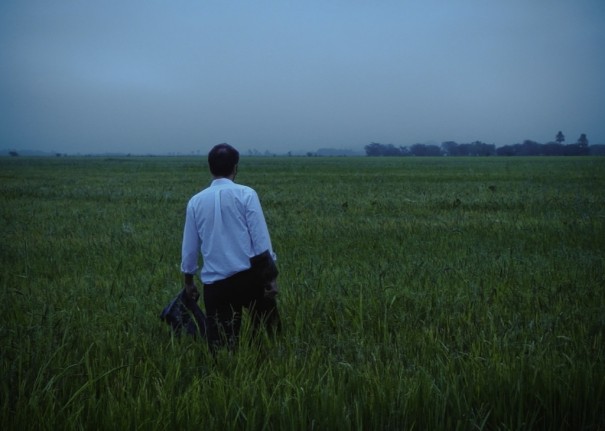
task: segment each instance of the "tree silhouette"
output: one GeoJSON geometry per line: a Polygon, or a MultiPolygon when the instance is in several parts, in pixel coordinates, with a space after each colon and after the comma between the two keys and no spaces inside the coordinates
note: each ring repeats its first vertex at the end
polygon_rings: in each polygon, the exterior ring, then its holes
{"type": "Polygon", "coordinates": [[[588,141],[587,137],[585,133],[582,133],[578,139],[576,144],[575,145],[577,153],[577,155],[588,155],[590,151],[588,145],[588,141]]]}
{"type": "Polygon", "coordinates": [[[454,141],[446,141],[441,144],[441,148],[444,154],[448,156],[455,156],[459,155],[459,144],[454,141]]]}
{"type": "Polygon", "coordinates": [[[555,141],[559,144],[561,144],[565,141],[565,137],[563,133],[560,131],[559,131],[556,136],[556,137],[555,141]]]}

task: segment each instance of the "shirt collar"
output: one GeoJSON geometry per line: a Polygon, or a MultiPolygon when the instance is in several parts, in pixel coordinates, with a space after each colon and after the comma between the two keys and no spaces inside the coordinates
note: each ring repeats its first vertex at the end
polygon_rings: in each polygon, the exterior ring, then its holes
{"type": "Polygon", "coordinates": [[[217,178],[212,181],[211,186],[224,185],[233,183],[233,181],[227,178],[217,178]]]}

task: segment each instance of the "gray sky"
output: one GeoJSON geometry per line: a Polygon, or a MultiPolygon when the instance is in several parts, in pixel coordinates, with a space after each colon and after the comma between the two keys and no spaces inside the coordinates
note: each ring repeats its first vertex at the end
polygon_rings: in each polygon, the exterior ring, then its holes
{"type": "Polygon", "coordinates": [[[245,152],[250,149],[277,152],[312,150],[323,147],[360,149],[370,142],[400,144],[482,141],[499,146],[531,140],[550,142],[561,129],[570,144],[585,132],[591,144],[605,143],[605,1],[601,0],[273,0],[244,1],[160,0],[1,0],[0,5],[0,148],[27,149],[75,153],[114,151],[140,153],[208,151],[215,143],[228,142],[245,152]]]}

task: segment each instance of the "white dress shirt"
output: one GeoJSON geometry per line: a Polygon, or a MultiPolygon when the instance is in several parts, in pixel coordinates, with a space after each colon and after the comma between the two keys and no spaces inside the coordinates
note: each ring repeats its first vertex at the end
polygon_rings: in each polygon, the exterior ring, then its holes
{"type": "Polygon", "coordinates": [[[199,269],[198,260],[201,251],[203,262],[200,277],[203,283],[208,284],[224,279],[236,273],[250,268],[250,258],[267,250],[276,258],[273,251],[267,226],[258,196],[252,188],[237,184],[226,178],[220,178],[212,181],[211,185],[191,198],[187,206],[183,237],[181,271],[187,274],[194,274],[199,269]]]}

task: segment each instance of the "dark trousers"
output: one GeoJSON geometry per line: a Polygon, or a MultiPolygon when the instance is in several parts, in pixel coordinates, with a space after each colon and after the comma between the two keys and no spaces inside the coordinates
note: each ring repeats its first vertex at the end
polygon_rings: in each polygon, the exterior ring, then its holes
{"type": "Polygon", "coordinates": [[[252,328],[255,335],[262,328],[267,328],[270,332],[279,331],[281,324],[275,298],[268,298],[264,296],[264,286],[255,281],[250,270],[248,270],[211,284],[204,284],[204,300],[207,317],[207,337],[210,348],[214,351],[218,347],[226,344],[232,347],[237,343],[241,327],[242,311],[244,307],[249,310],[252,321],[252,328]]]}

